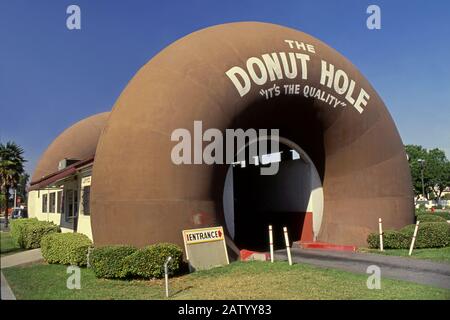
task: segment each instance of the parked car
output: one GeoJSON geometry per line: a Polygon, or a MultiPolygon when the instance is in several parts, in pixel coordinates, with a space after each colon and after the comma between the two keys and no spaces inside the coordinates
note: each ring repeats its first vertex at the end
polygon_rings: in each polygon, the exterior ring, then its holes
{"type": "Polygon", "coordinates": [[[16,208],[12,211],[11,218],[13,219],[28,218],[27,209],[20,208],[16,208]]]}

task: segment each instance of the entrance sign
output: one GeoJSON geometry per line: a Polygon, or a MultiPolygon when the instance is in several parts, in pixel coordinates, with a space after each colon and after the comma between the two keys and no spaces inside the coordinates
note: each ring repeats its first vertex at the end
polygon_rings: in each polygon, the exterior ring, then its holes
{"type": "Polygon", "coordinates": [[[182,232],[186,255],[189,265],[190,270],[192,271],[209,269],[215,267],[229,264],[229,260],[226,245],[223,229],[220,225],[219,227],[215,227],[196,229],[183,230],[182,232]]]}
{"type": "Polygon", "coordinates": [[[215,241],[224,240],[224,237],[222,227],[218,227],[214,228],[198,229],[191,230],[187,230],[183,231],[186,243],[186,244],[190,244],[215,241]]]}

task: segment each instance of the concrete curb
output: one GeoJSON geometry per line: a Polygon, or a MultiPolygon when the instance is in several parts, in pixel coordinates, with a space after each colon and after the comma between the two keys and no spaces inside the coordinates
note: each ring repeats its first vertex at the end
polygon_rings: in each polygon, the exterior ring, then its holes
{"type": "MultiPolygon", "coordinates": [[[[32,249],[34,250],[29,250],[13,254],[0,258],[1,269],[4,269],[10,267],[26,264],[43,260],[42,254],[40,249],[32,249]]],[[[3,272],[1,272],[1,289],[0,300],[17,300],[5,277],[4,276],[3,272]]]]}
{"type": "Polygon", "coordinates": [[[0,297],[1,300],[16,300],[16,298],[6,279],[3,274],[3,272],[1,272],[1,279],[0,284],[1,288],[0,297]]]}

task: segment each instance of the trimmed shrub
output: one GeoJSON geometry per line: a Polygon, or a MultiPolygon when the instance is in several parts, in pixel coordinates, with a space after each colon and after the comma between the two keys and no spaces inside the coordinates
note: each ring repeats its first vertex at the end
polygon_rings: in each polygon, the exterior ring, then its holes
{"type": "MultiPolygon", "coordinates": [[[[410,240],[406,235],[398,231],[392,230],[388,230],[383,233],[383,249],[398,249],[407,248],[410,240]]],[[[367,240],[369,247],[374,249],[380,247],[379,238],[379,233],[372,233],[368,236],[367,240]]]]}
{"type": "Polygon", "coordinates": [[[376,249],[379,248],[379,242],[378,238],[379,238],[378,234],[374,233],[370,233],[368,236],[366,242],[367,240],[368,247],[372,249],[376,249]]]}
{"type": "MultiPolygon", "coordinates": [[[[446,222],[421,222],[418,231],[415,243],[415,248],[427,248],[444,247],[450,245],[450,225],[446,222]]],[[[415,225],[408,225],[400,230],[400,232],[407,236],[410,242],[411,241],[415,227],[415,225]]],[[[408,248],[409,246],[405,247],[408,248]]]]}
{"type": "Polygon", "coordinates": [[[137,251],[137,248],[130,246],[115,245],[117,246],[107,246],[95,248],[91,253],[89,259],[89,263],[94,272],[97,277],[102,278],[127,278],[128,272],[124,263],[125,258],[137,251]]]}
{"type": "Polygon", "coordinates": [[[420,205],[418,209],[417,207],[415,210],[415,213],[416,215],[427,214],[427,210],[424,205],[420,205]]]}
{"type": "Polygon", "coordinates": [[[27,219],[19,219],[11,220],[10,223],[10,230],[11,236],[16,242],[20,247],[21,245],[19,244],[23,243],[23,229],[26,224],[29,224],[38,222],[38,218],[31,218],[27,219]]]}
{"type": "Polygon", "coordinates": [[[421,214],[417,215],[417,221],[424,222],[447,222],[445,221],[447,220],[440,216],[432,214],[421,214]]]}
{"type": "Polygon", "coordinates": [[[182,256],[183,252],[181,248],[175,244],[165,243],[161,243],[159,244],[151,245],[137,251],[125,259],[125,263],[130,276],[149,279],[154,278],[162,278],[164,275],[164,264],[167,258],[171,255],[172,259],[169,263],[168,268],[170,273],[175,274],[179,272],[182,265],[182,256]]]}
{"type": "Polygon", "coordinates": [[[11,221],[11,235],[20,247],[26,249],[34,249],[40,247],[41,240],[44,235],[60,232],[60,228],[52,222],[44,221],[40,221],[34,217],[29,219],[17,219],[11,221]]]}
{"type": "MultiPolygon", "coordinates": [[[[421,222],[419,228],[415,243],[415,248],[432,248],[450,246],[450,225],[446,222],[421,222]]],[[[416,225],[412,224],[404,227],[398,231],[387,230],[384,234],[383,239],[384,249],[408,249],[410,245],[414,231],[416,225]]],[[[369,248],[379,248],[379,235],[376,233],[370,233],[367,239],[369,248]]]]}
{"type": "Polygon", "coordinates": [[[92,244],[91,240],[86,235],[79,233],[52,233],[44,236],[41,241],[41,249],[43,257],[48,263],[55,264],[59,264],[83,266],[87,266],[87,257],[88,249],[92,244]]]}

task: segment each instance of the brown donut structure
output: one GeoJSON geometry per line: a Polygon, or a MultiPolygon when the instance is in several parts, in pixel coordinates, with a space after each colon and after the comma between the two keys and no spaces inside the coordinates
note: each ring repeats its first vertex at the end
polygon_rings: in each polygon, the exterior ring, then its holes
{"type": "MultiPolygon", "coordinates": [[[[273,24],[253,22],[242,22],[213,26],[188,35],[164,49],[140,69],[117,100],[98,143],[93,170],[91,201],[93,241],[98,245],[115,244],[133,244],[139,246],[160,242],[182,243],[181,231],[185,229],[224,224],[222,197],[228,164],[175,165],[170,158],[175,142],[170,140],[172,132],[179,127],[192,130],[195,119],[203,121],[203,130],[216,127],[222,131],[228,128],[275,128],[280,130],[280,135],[298,145],[308,154],[318,171],[323,188],[323,216],[317,240],[341,244],[364,245],[369,232],[377,230],[378,218],[382,218],[385,228],[397,228],[413,222],[413,201],[411,179],[404,147],[392,118],[378,94],[353,64],[336,51],[317,39],[300,31],[273,24]],[[267,63],[281,63],[288,61],[280,75],[272,71],[267,63]],[[296,65],[296,75],[292,79],[292,60],[296,65]],[[333,78],[329,72],[333,64],[333,78]]],[[[44,164],[40,164],[38,173],[44,172],[44,164]]]]}

